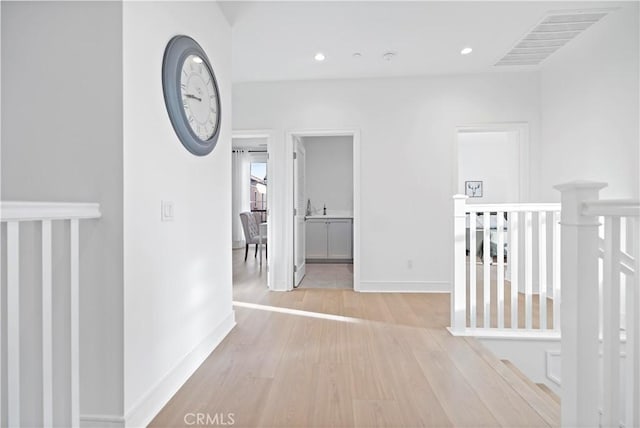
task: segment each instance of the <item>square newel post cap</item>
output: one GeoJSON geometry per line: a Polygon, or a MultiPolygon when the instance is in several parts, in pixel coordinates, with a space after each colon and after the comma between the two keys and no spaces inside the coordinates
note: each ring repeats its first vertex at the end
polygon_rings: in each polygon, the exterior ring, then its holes
{"type": "Polygon", "coordinates": [[[602,182],[597,182],[585,180],[576,180],[573,181],[553,186],[553,188],[563,193],[570,191],[582,191],[589,190],[598,191],[606,187],[609,184],[602,182]]]}
{"type": "Polygon", "coordinates": [[[586,226],[597,227],[599,226],[598,220],[591,216],[587,216],[583,214],[583,206],[585,201],[594,201],[599,199],[599,191],[607,186],[607,183],[578,180],[554,186],[554,188],[561,192],[561,201],[562,205],[561,214],[561,223],[565,226],[578,226],[582,227],[586,226]]]}

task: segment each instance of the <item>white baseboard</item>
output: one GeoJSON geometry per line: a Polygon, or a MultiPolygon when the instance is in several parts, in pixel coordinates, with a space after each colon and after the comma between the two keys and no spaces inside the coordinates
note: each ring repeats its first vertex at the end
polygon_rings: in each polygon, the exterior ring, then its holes
{"type": "Polygon", "coordinates": [[[491,339],[500,340],[527,341],[553,341],[560,342],[561,338],[560,332],[550,330],[520,329],[515,329],[505,328],[501,329],[495,328],[466,328],[462,330],[455,330],[450,327],[446,327],[452,336],[464,336],[475,337],[479,339],[493,340],[491,339]]]}
{"type": "Polygon", "coordinates": [[[199,344],[172,368],[165,377],[161,379],[126,412],[125,421],[125,427],[146,427],[157,414],[226,336],[235,325],[235,314],[232,310],[229,315],[199,344]]]}
{"type": "Polygon", "coordinates": [[[80,415],[80,428],[124,428],[125,424],[125,420],[123,416],[109,415],[96,415],[87,414],[83,415],[80,415]]]}
{"type": "Polygon", "coordinates": [[[428,281],[360,281],[360,283],[357,291],[364,292],[384,292],[407,293],[450,293],[450,283],[446,282],[428,281]]]}

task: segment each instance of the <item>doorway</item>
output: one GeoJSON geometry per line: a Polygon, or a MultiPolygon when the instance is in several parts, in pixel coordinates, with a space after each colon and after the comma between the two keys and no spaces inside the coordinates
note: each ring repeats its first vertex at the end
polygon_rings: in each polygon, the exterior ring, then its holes
{"type": "Polygon", "coordinates": [[[360,189],[359,176],[359,133],[355,131],[300,131],[287,134],[293,154],[291,203],[294,209],[291,223],[292,237],[292,253],[291,276],[294,288],[340,288],[359,289],[359,196],[360,189]]]}
{"type": "MultiPolygon", "coordinates": [[[[467,203],[493,204],[500,203],[520,203],[529,201],[529,130],[526,122],[457,127],[455,139],[455,161],[453,171],[453,194],[467,195],[467,203]]],[[[475,248],[471,248],[470,229],[467,223],[466,249],[470,261],[478,262],[482,259],[483,247],[483,234],[482,229],[485,219],[482,214],[476,218],[475,248]]],[[[490,230],[490,255],[497,257],[499,248],[496,239],[497,219],[490,215],[487,220],[490,230]]],[[[511,264],[507,253],[506,276],[510,276],[511,264]]],[[[509,219],[505,216],[504,223],[505,233],[509,226],[509,219]]],[[[518,251],[524,251],[523,244],[520,240],[518,251]]],[[[505,252],[510,251],[508,241],[505,252]]]]}
{"type": "Polygon", "coordinates": [[[237,278],[244,284],[266,288],[272,283],[269,273],[269,264],[268,249],[270,244],[269,211],[273,197],[269,189],[269,172],[271,168],[269,160],[269,152],[271,137],[269,133],[257,131],[249,132],[234,132],[232,137],[232,252],[234,286],[237,278]],[[263,244],[251,242],[247,246],[247,229],[252,227],[243,227],[240,213],[248,213],[244,220],[253,224],[253,230],[258,230],[261,238],[256,241],[263,244]]]}
{"type": "Polygon", "coordinates": [[[295,249],[295,285],[304,288],[342,288],[353,289],[353,136],[304,136],[294,140],[297,155],[294,161],[294,202],[296,210],[294,229],[295,249]]]}
{"type": "Polygon", "coordinates": [[[453,193],[467,195],[470,203],[514,203],[527,201],[529,197],[529,169],[528,124],[500,124],[460,127],[456,129],[456,152],[453,181],[453,193]]]}

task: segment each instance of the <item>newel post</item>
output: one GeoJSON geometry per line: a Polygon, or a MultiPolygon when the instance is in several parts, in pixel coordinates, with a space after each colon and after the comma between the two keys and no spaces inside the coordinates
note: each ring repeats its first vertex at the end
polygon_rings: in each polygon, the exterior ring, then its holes
{"type": "Polygon", "coordinates": [[[453,282],[451,298],[451,328],[452,332],[463,332],[466,327],[466,213],[465,209],[467,196],[463,195],[453,195],[454,205],[454,263],[453,282]]]}
{"type": "Polygon", "coordinates": [[[599,335],[598,232],[599,223],[597,217],[583,215],[583,202],[599,200],[599,192],[607,183],[576,181],[555,186],[561,193],[561,331],[562,398],[561,425],[567,427],[586,426],[597,427],[599,423],[598,398],[599,380],[598,370],[599,350],[598,333],[599,335]]]}

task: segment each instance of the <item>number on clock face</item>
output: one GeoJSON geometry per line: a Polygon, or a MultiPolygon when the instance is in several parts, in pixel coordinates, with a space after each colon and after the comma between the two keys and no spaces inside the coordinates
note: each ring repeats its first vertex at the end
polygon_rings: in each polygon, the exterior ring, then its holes
{"type": "Polygon", "coordinates": [[[182,66],[180,81],[182,101],[185,114],[191,129],[200,140],[205,141],[209,139],[214,135],[218,121],[218,109],[217,94],[214,86],[213,77],[208,68],[200,57],[196,55],[191,55],[187,57],[182,66]]]}

